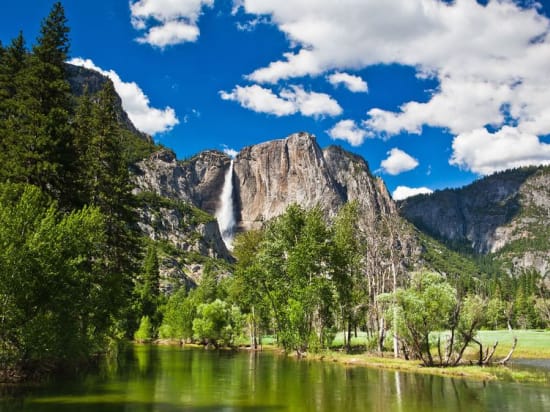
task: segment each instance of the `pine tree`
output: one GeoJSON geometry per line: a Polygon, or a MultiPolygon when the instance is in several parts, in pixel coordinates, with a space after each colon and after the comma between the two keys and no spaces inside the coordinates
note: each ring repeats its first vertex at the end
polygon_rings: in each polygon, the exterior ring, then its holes
{"type": "Polygon", "coordinates": [[[17,76],[25,66],[26,62],[27,54],[24,37],[21,31],[18,36],[12,40],[11,44],[6,48],[0,48],[1,52],[0,57],[0,104],[2,108],[2,118],[5,114],[3,110],[5,106],[5,102],[9,99],[13,98],[16,93],[17,76]]]}
{"type": "Polygon", "coordinates": [[[74,171],[75,186],[74,199],[75,206],[79,207],[90,203],[93,183],[90,179],[91,173],[90,157],[93,155],[89,149],[94,133],[93,109],[94,104],[86,86],[83,95],[79,98],[74,118],[72,124],[72,132],[74,139],[74,152],[77,166],[74,171]]]}
{"type": "Polygon", "coordinates": [[[139,283],[137,286],[137,290],[141,308],[141,315],[148,317],[151,321],[154,330],[157,330],[161,322],[161,314],[159,310],[159,306],[161,302],[160,287],[160,277],[158,257],[156,247],[152,244],[147,250],[143,265],[143,272],[139,283]]]}
{"type": "Polygon", "coordinates": [[[107,81],[97,97],[97,103],[93,105],[91,122],[93,132],[87,145],[82,166],[85,168],[83,177],[88,183],[84,197],[87,204],[99,207],[105,217],[106,223],[107,249],[105,253],[105,272],[111,277],[113,294],[118,298],[122,296],[128,301],[122,302],[122,307],[128,307],[129,301],[133,287],[132,278],[135,272],[139,254],[139,246],[137,240],[137,227],[134,207],[134,198],[131,192],[132,187],[130,181],[128,165],[123,156],[122,133],[117,119],[116,108],[117,97],[112,82],[107,81]]]}
{"type": "Polygon", "coordinates": [[[25,152],[22,143],[18,126],[19,122],[19,118],[23,109],[21,102],[16,99],[17,92],[20,81],[21,73],[26,67],[28,56],[23,35],[20,31],[20,33],[3,52],[0,61],[0,137],[0,181],[26,181],[22,176],[25,174],[23,160],[25,152]]]}
{"type": "MultiPolygon", "coordinates": [[[[69,123],[71,108],[70,86],[66,78],[65,65],[69,50],[68,29],[63,8],[60,3],[55,3],[48,17],[43,21],[37,42],[22,69],[16,71],[15,78],[7,92],[14,95],[10,100],[10,116],[4,129],[9,143],[9,163],[5,168],[3,175],[9,180],[30,183],[38,186],[66,206],[70,206],[71,186],[72,179],[70,173],[73,167],[74,155],[69,123]]],[[[12,47],[14,57],[20,57],[23,43],[21,34],[12,47]]],[[[11,65],[13,76],[16,60],[11,65]]]]}

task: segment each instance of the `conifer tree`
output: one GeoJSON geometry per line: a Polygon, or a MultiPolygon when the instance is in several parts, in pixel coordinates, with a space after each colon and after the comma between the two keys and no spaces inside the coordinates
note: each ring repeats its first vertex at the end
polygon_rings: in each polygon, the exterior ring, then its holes
{"type": "Polygon", "coordinates": [[[17,126],[19,122],[19,117],[23,108],[21,102],[15,99],[20,81],[21,73],[27,63],[27,51],[25,45],[25,41],[22,32],[14,39],[8,47],[4,49],[0,61],[0,173],[0,181],[27,181],[21,178],[24,174],[24,166],[22,160],[25,153],[24,145],[22,145],[19,129],[17,126]]]}
{"type": "MultiPolygon", "coordinates": [[[[7,93],[14,93],[10,103],[10,117],[5,126],[5,132],[10,146],[7,155],[11,164],[6,166],[3,174],[7,180],[30,183],[36,185],[60,201],[63,206],[70,206],[71,186],[72,179],[70,173],[75,158],[69,124],[71,109],[70,87],[66,78],[65,65],[69,50],[68,29],[63,8],[60,3],[55,3],[48,17],[43,21],[37,42],[22,69],[16,72],[15,81],[10,83],[16,87],[7,93]]],[[[21,56],[22,35],[11,45],[15,56],[21,56]]],[[[12,64],[12,71],[16,67],[12,64]]]]}
{"type": "Polygon", "coordinates": [[[137,286],[137,290],[141,308],[141,315],[149,318],[152,323],[153,330],[157,330],[161,322],[161,314],[159,310],[159,306],[161,302],[160,287],[160,278],[158,257],[156,248],[154,245],[150,245],[146,254],[143,265],[143,272],[139,283],[137,286]]]}
{"type": "Polygon", "coordinates": [[[127,301],[123,302],[121,307],[128,306],[132,290],[132,276],[135,272],[139,253],[136,219],[128,165],[123,156],[122,138],[123,134],[119,125],[116,112],[116,94],[112,82],[107,81],[97,97],[97,103],[93,105],[91,122],[93,132],[88,143],[84,157],[85,174],[83,178],[88,181],[87,191],[85,195],[86,203],[98,207],[105,216],[106,223],[107,249],[105,253],[105,271],[112,279],[112,290],[115,297],[124,296],[127,301]]]}

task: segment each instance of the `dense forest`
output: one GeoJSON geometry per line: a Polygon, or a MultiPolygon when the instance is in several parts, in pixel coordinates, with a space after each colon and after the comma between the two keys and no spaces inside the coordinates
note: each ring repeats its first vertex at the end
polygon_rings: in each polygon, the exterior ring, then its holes
{"type": "MultiPolygon", "coordinates": [[[[399,219],[384,221],[371,233],[365,233],[356,225],[358,210],[354,202],[344,206],[332,221],[327,222],[321,210],[291,205],[283,215],[267,223],[262,230],[243,233],[234,240],[236,264],[227,263],[223,270],[207,261],[201,283],[195,288],[181,287],[168,295],[160,292],[159,255],[171,252],[165,244],[148,239],[138,230],[136,209],[141,202],[170,202],[157,196],[132,195],[131,164],[159,148],[122,127],[116,107],[117,94],[109,80],[98,93],[71,94],[66,63],[69,53],[69,30],[62,5],[57,2],[42,24],[38,39],[29,50],[22,32],[8,45],[0,45],[0,380],[17,379],[86,363],[93,355],[114,351],[118,342],[130,339],[149,341],[158,338],[201,343],[209,346],[258,345],[268,335],[287,351],[302,354],[332,347],[336,333],[344,331],[343,349],[350,351],[352,338],[359,330],[368,333],[367,350],[393,351],[403,357],[419,359],[426,365],[452,365],[460,362],[466,346],[476,342],[474,333],[481,328],[542,328],[550,326],[550,296],[540,274],[528,271],[512,277],[491,263],[453,252],[419,232],[424,270],[416,271],[401,263],[401,251],[395,234],[405,223],[399,219]],[[433,331],[449,331],[445,341],[433,341],[433,331]],[[377,235],[389,238],[396,242],[377,242],[377,235]]],[[[204,212],[182,205],[181,212],[195,215],[199,219],[213,219],[204,212]]]]}
{"type": "Polygon", "coordinates": [[[87,360],[93,354],[103,351],[119,339],[130,335],[135,326],[135,291],[142,258],[140,235],[136,225],[129,166],[135,158],[155,149],[151,143],[122,129],[115,109],[116,95],[112,82],[107,82],[100,92],[92,96],[86,92],[78,99],[71,93],[65,64],[69,51],[69,30],[62,5],[57,2],[42,24],[39,37],[29,51],[21,32],[7,47],[0,47],[0,271],[0,366],[3,376],[15,375],[57,368],[87,360]]]}

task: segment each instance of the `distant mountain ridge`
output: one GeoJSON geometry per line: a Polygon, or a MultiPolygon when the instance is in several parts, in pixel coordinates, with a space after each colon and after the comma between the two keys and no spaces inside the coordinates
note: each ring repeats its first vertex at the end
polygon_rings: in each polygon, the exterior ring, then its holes
{"type": "Polygon", "coordinates": [[[474,254],[490,255],[502,262],[508,270],[533,268],[543,274],[550,271],[550,166],[541,166],[515,169],[502,172],[486,177],[460,189],[449,189],[435,192],[429,195],[419,195],[399,202],[400,213],[421,230],[443,241],[449,246],[456,249],[470,249],[474,254]]]}

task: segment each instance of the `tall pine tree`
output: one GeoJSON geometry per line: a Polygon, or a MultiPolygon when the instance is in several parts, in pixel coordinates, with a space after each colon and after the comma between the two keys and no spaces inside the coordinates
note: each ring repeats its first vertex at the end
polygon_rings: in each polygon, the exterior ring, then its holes
{"type": "Polygon", "coordinates": [[[19,34],[3,52],[0,58],[0,181],[27,181],[24,177],[24,169],[22,160],[25,155],[25,150],[21,140],[18,125],[20,122],[20,116],[23,109],[21,101],[16,98],[17,92],[21,82],[21,73],[24,70],[28,60],[28,54],[25,45],[25,41],[21,31],[19,34]]]}
{"type": "MultiPolygon", "coordinates": [[[[56,2],[48,17],[43,21],[37,42],[22,68],[16,71],[15,60],[8,67],[16,76],[11,84],[16,88],[7,91],[13,95],[10,101],[10,115],[5,125],[7,153],[9,164],[5,166],[2,175],[5,180],[34,184],[60,201],[65,206],[70,206],[71,189],[70,191],[71,173],[75,159],[69,124],[71,109],[70,87],[66,78],[65,63],[68,56],[69,45],[67,21],[61,3],[56,2]]],[[[14,58],[21,56],[22,42],[19,37],[12,45],[14,58]]]]}
{"type": "Polygon", "coordinates": [[[83,178],[86,182],[84,197],[86,203],[98,207],[104,215],[106,220],[107,249],[105,253],[105,272],[111,277],[114,296],[123,296],[129,300],[122,302],[128,308],[133,287],[132,278],[136,271],[136,266],[139,256],[139,245],[137,239],[137,228],[133,197],[128,165],[123,155],[123,134],[117,118],[116,108],[117,96],[112,83],[108,80],[97,96],[97,102],[93,105],[90,118],[88,118],[89,102],[84,99],[79,111],[80,131],[89,121],[92,126],[92,136],[80,136],[77,141],[89,138],[85,148],[83,167],[83,178]]]}

